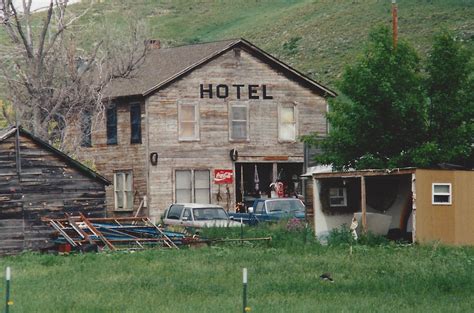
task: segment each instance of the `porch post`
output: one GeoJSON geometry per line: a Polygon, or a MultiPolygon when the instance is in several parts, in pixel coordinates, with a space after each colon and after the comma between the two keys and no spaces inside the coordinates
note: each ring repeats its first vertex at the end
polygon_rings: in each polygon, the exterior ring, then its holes
{"type": "Polygon", "coordinates": [[[363,176],[361,176],[361,200],[362,220],[363,234],[367,233],[367,226],[366,207],[366,194],[365,177],[363,176]]]}

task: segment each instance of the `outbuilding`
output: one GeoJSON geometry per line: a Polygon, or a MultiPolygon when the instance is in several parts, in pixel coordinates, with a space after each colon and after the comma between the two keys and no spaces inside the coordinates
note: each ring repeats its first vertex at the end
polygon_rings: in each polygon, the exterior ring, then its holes
{"type": "Polygon", "coordinates": [[[336,172],[321,172],[312,174],[314,193],[314,225],[316,234],[320,239],[326,237],[330,231],[343,225],[348,226],[358,224],[357,232],[371,231],[381,235],[385,235],[393,239],[403,239],[415,242],[426,243],[438,241],[446,244],[467,245],[474,245],[474,175],[474,171],[470,170],[450,169],[435,169],[401,168],[388,170],[367,170],[336,172]],[[355,224],[351,223],[355,216],[355,224]]]}
{"type": "Polygon", "coordinates": [[[50,227],[42,223],[41,218],[46,216],[51,217],[64,217],[65,213],[76,214],[80,212],[87,216],[96,217],[103,217],[105,213],[105,187],[111,183],[104,177],[20,127],[10,127],[0,131],[0,254],[13,253],[25,250],[35,250],[41,248],[47,241],[51,232],[50,227]]]}

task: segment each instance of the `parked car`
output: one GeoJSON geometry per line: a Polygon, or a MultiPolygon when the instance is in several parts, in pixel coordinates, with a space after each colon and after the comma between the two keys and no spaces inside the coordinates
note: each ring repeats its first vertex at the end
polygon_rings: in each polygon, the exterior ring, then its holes
{"type": "Polygon", "coordinates": [[[267,198],[269,199],[260,198],[254,200],[253,206],[248,208],[248,213],[230,213],[230,218],[237,221],[241,221],[246,224],[255,225],[261,222],[273,222],[285,219],[292,218],[305,219],[305,207],[302,201],[296,198],[267,198]]]}
{"type": "Polygon", "coordinates": [[[182,226],[188,228],[219,227],[240,227],[242,223],[231,220],[223,207],[217,205],[192,203],[177,203],[171,205],[165,212],[163,220],[164,224],[167,225],[182,226]]]}

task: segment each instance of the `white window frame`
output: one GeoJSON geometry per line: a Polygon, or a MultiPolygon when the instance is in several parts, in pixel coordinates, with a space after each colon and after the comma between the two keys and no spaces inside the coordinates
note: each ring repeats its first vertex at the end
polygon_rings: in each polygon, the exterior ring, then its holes
{"type": "Polygon", "coordinates": [[[452,184],[450,183],[432,183],[432,204],[435,205],[452,205],[452,184]],[[450,192],[446,193],[435,192],[435,186],[447,186],[449,187],[449,191],[450,192]],[[435,200],[435,196],[447,196],[449,197],[449,201],[447,202],[436,202],[435,200]]]}
{"type": "Polygon", "coordinates": [[[177,184],[176,172],[182,171],[186,171],[191,172],[191,203],[196,203],[196,196],[195,177],[195,172],[203,171],[207,171],[209,174],[208,179],[209,177],[209,187],[208,200],[209,204],[211,203],[212,199],[212,189],[211,174],[211,170],[206,168],[198,168],[194,169],[184,168],[178,168],[174,170],[174,185],[173,183],[174,195],[173,193],[174,202],[177,202],[177,193],[176,182],[177,184]]]}
{"type": "Polygon", "coordinates": [[[298,114],[297,105],[295,104],[280,104],[278,107],[278,141],[281,142],[296,142],[296,141],[298,137],[298,114]],[[295,122],[291,123],[294,127],[295,131],[294,130],[295,135],[294,139],[283,139],[281,135],[282,135],[281,126],[284,124],[291,124],[289,123],[283,123],[282,120],[282,109],[285,108],[292,108],[293,110],[294,121],[295,122]]]}
{"type": "Polygon", "coordinates": [[[119,171],[114,171],[114,208],[116,211],[133,211],[133,172],[130,170],[123,170],[119,171]],[[124,190],[118,190],[118,183],[117,183],[119,175],[124,178],[123,179],[122,185],[124,190]],[[117,194],[122,192],[122,197],[123,207],[118,207],[118,199],[117,194]],[[129,194],[132,198],[131,207],[128,207],[128,200],[129,194]],[[127,179],[127,175],[130,176],[130,186],[126,186],[127,179]]]}
{"type": "MultiPolygon", "coordinates": [[[[328,193],[329,191],[329,203],[330,207],[343,207],[347,206],[347,188],[345,187],[330,187],[328,193]],[[343,197],[343,203],[339,204],[333,204],[331,203],[331,199],[340,199],[341,197],[342,196],[335,196],[337,197],[331,196],[331,190],[334,190],[332,189],[336,189],[341,190],[341,188],[343,192],[342,199],[343,197]]],[[[339,192],[338,193],[339,195],[339,192]]]]}
{"type": "Polygon", "coordinates": [[[197,103],[182,102],[178,102],[178,137],[179,141],[199,141],[200,139],[200,114],[199,104],[197,103]],[[182,114],[182,106],[193,106],[195,111],[195,120],[193,121],[183,121],[181,120],[182,114]],[[190,137],[183,137],[180,135],[182,126],[181,123],[183,122],[194,122],[194,136],[190,137]]]}
{"type": "MultiPolygon", "coordinates": [[[[249,140],[250,124],[249,103],[245,101],[241,101],[243,102],[229,102],[228,108],[228,112],[229,126],[228,124],[229,132],[229,141],[234,142],[250,141],[249,140]],[[232,119],[232,111],[233,107],[245,107],[246,109],[246,137],[244,138],[233,138],[233,124],[234,120],[232,119]]],[[[236,120],[234,121],[238,121],[242,122],[244,120],[236,120]]]]}

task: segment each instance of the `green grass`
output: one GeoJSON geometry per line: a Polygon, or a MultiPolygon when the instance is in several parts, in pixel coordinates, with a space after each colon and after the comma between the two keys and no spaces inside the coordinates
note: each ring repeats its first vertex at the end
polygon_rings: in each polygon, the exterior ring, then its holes
{"type": "MultiPolygon", "coordinates": [[[[351,256],[347,245],[322,246],[315,242],[307,232],[288,232],[283,229],[245,229],[245,236],[262,236],[272,233],[275,239],[270,243],[221,244],[203,248],[172,250],[151,250],[133,253],[109,253],[63,256],[28,254],[0,259],[0,269],[8,265],[12,267],[12,294],[14,302],[11,312],[241,312],[241,269],[247,266],[249,273],[249,304],[254,312],[469,312],[474,305],[474,249],[437,246],[407,246],[391,244],[377,245],[355,245],[351,256]],[[331,272],[335,281],[331,283],[318,279],[323,272],[331,272]]],[[[222,231],[212,231],[207,234],[211,237],[223,237],[222,231]]],[[[226,237],[239,237],[239,230],[234,230],[226,237]]]]}

